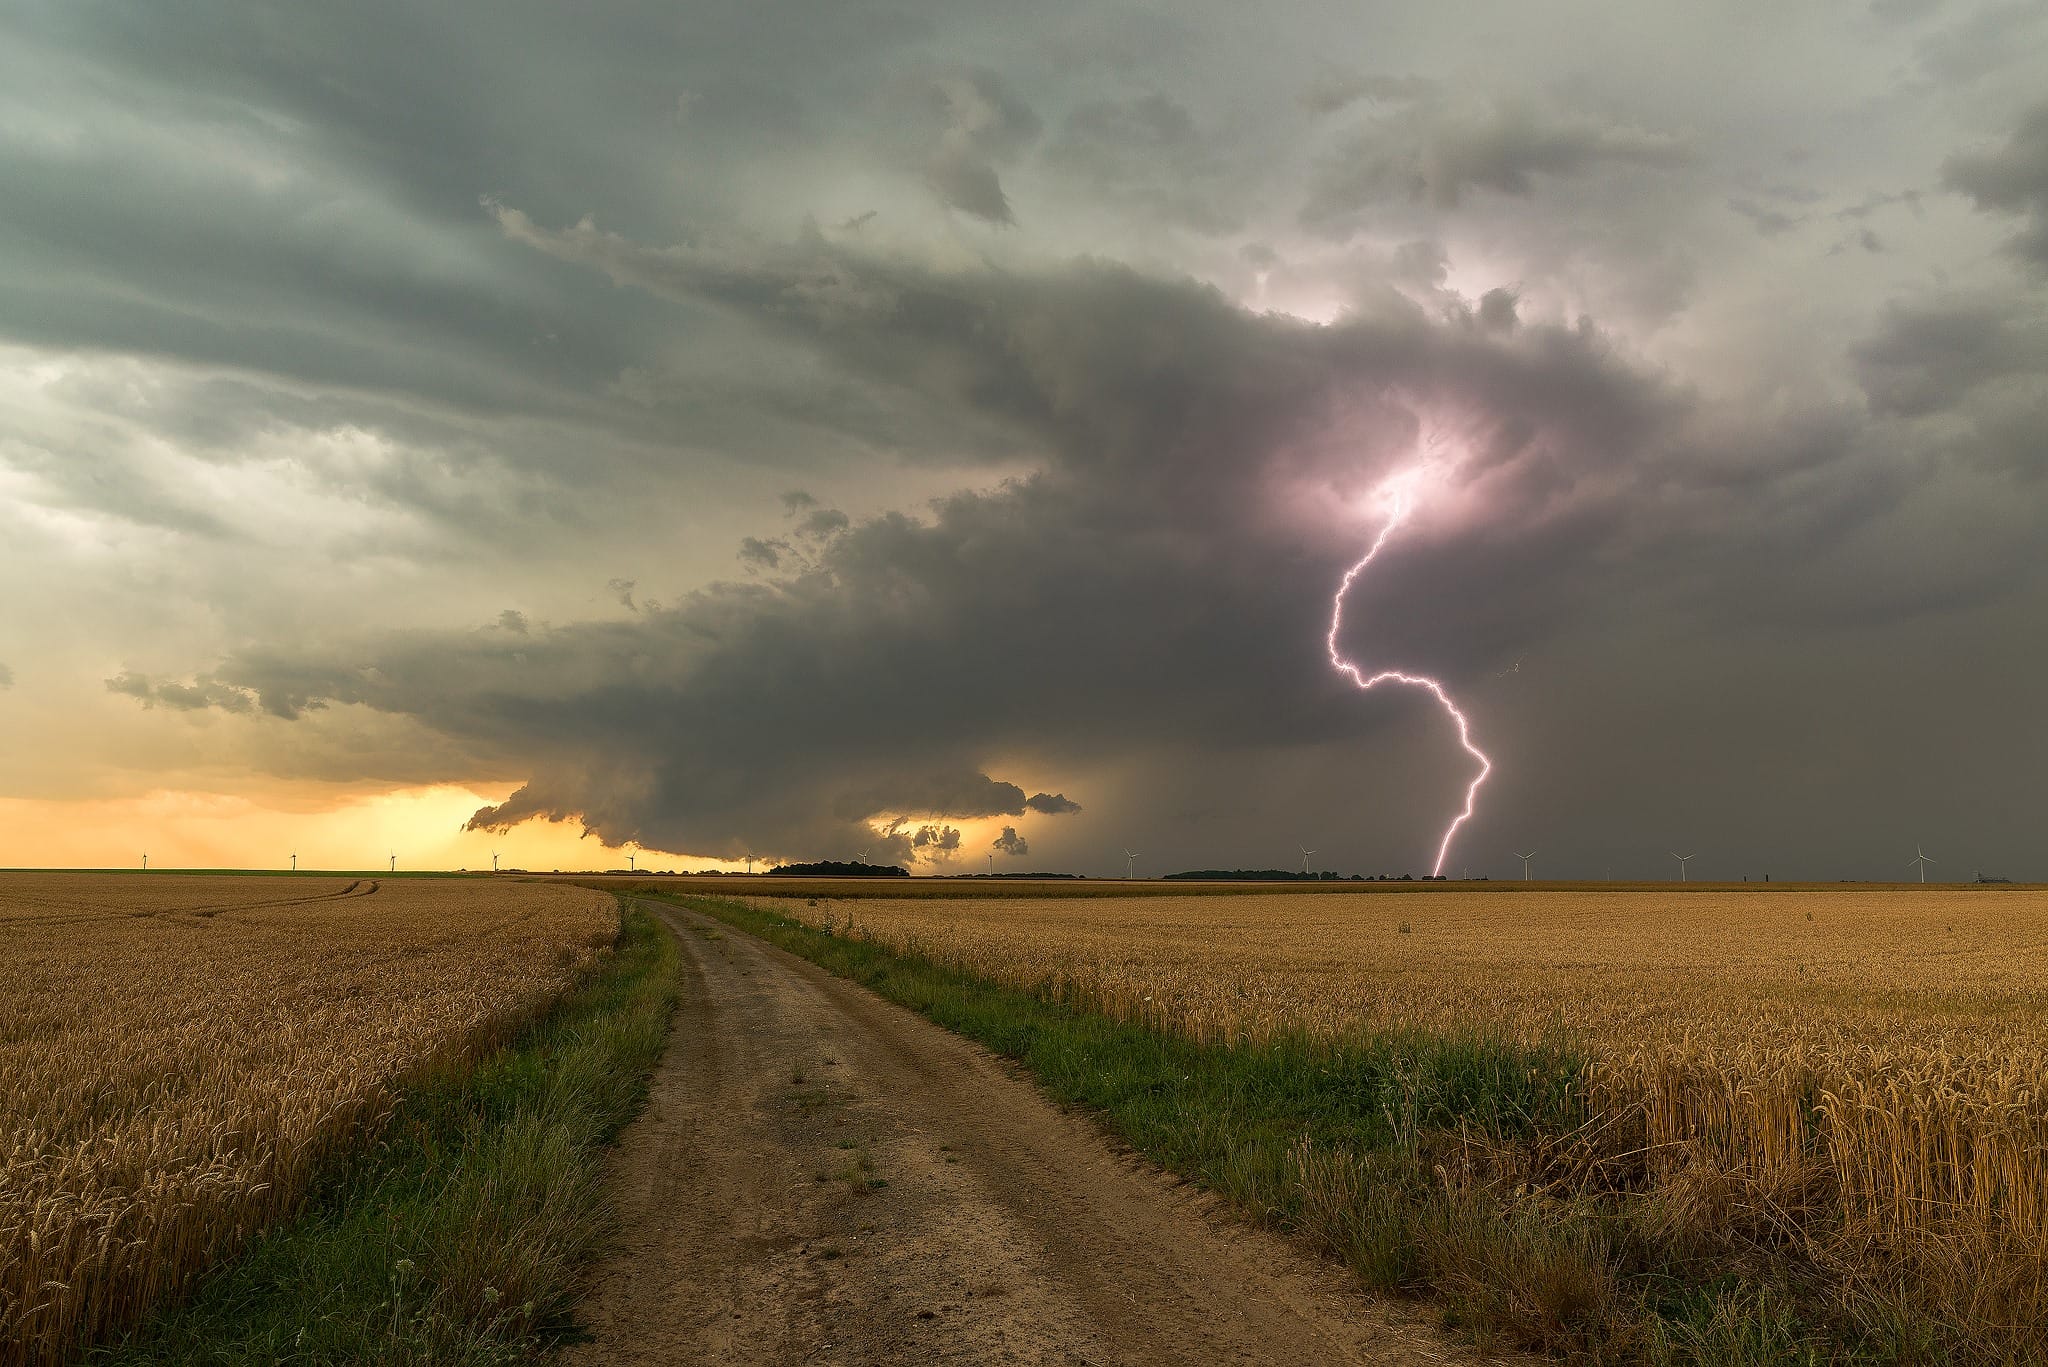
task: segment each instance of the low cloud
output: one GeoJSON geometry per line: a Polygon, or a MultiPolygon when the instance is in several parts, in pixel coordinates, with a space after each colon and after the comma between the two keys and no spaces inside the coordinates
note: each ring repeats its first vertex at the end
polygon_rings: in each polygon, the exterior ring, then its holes
{"type": "Polygon", "coordinates": [[[1064,795],[1040,792],[1026,799],[1025,806],[1031,811],[1047,815],[1070,814],[1082,810],[1080,803],[1071,800],[1064,795]]]}
{"type": "Polygon", "coordinates": [[[915,854],[928,862],[943,862],[961,849],[962,833],[957,827],[938,825],[924,825],[917,828],[909,841],[910,847],[915,854]]]}
{"type": "Polygon", "coordinates": [[[1001,834],[992,842],[991,849],[1012,857],[1022,857],[1029,854],[1030,847],[1028,841],[1018,833],[1014,827],[1006,825],[1001,828],[1001,834]]]}

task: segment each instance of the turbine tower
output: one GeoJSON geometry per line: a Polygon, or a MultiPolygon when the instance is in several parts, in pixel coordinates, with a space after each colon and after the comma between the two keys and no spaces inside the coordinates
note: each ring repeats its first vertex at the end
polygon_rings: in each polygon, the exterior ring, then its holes
{"type": "Polygon", "coordinates": [[[1681,882],[1687,881],[1687,864],[1694,855],[1690,853],[1681,855],[1674,851],[1670,856],[1679,861],[1681,872],[1681,882]]]}
{"type": "Polygon", "coordinates": [[[148,867],[148,855],[145,851],[142,856],[142,867],[143,871],[147,871],[148,867]]]}
{"type": "Polygon", "coordinates": [[[395,861],[396,859],[395,850],[389,854],[390,871],[395,874],[395,861]]]}
{"type": "Polygon", "coordinates": [[[993,853],[989,852],[987,856],[988,860],[989,870],[990,875],[993,876],[993,853]]]}
{"type": "Polygon", "coordinates": [[[1532,851],[1527,853],[1516,852],[1516,857],[1522,860],[1524,867],[1523,881],[1530,881],[1530,863],[1536,852],[1532,851]]]}
{"type": "Polygon", "coordinates": [[[1916,857],[1908,865],[1917,865],[1919,869],[1919,880],[1923,885],[1926,881],[1926,865],[1937,861],[1924,854],[1924,850],[1916,844],[1916,857]]]}
{"type": "Polygon", "coordinates": [[[1126,875],[1127,880],[1133,877],[1133,869],[1136,853],[1125,849],[1124,853],[1127,862],[1126,875]]]}
{"type": "Polygon", "coordinates": [[[1309,864],[1309,858],[1318,851],[1301,846],[1301,853],[1303,858],[1302,871],[1303,877],[1307,877],[1310,871],[1309,864]]]}
{"type": "Polygon", "coordinates": [[[494,874],[499,871],[499,853],[495,850],[491,852],[492,866],[494,874]]]}
{"type": "Polygon", "coordinates": [[[295,872],[297,868],[297,864],[298,856],[296,852],[293,852],[290,857],[291,870],[295,872]]]}
{"type": "Polygon", "coordinates": [[[754,855],[750,854],[745,859],[748,874],[752,875],[753,871],[753,867],[758,857],[754,855]]]}
{"type": "Polygon", "coordinates": [[[629,863],[629,872],[637,872],[636,857],[634,853],[629,851],[628,857],[629,863]]]}

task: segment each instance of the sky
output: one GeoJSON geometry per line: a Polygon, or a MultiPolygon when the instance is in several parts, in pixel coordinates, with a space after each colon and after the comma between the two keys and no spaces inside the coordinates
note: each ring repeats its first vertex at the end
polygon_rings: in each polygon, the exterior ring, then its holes
{"type": "Polygon", "coordinates": [[[2048,878],[2048,95],[2048,8],[1968,0],[1604,5],[734,3],[165,4],[6,0],[0,27],[0,865],[333,866],[670,866],[858,856],[929,872],[1296,867],[1425,874],[1477,768],[1426,691],[1356,689],[1329,658],[1440,679],[1494,765],[1443,871],[1562,877],[1691,877],[1902,878],[1923,845],[1936,878],[2048,878]],[[1327,643],[1337,586],[1384,530],[1327,643]]]}

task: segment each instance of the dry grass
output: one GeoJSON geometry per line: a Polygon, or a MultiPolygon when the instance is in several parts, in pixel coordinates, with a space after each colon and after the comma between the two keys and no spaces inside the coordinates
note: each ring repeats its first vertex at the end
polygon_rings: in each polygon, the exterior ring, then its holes
{"type": "Polygon", "coordinates": [[[397,1084],[496,1044],[556,997],[617,931],[614,899],[592,890],[490,881],[33,874],[0,876],[0,1245],[0,1364],[59,1362],[80,1345],[126,1325],[297,1203],[320,1161],[385,1115],[397,1084]]]}
{"type": "Polygon", "coordinates": [[[790,900],[761,903],[815,924],[829,922],[989,978],[1203,1041],[1350,1035],[1406,1026],[1486,1030],[1525,1040],[1568,1040],[1594,1060],[1582,1082],[1595,1118],[1567,1157],[1517,1178],[1653,1193],[1663,1218],[1828,1267],[1841,1277],[1934,1297],[1942,1314],[1989,1324],[2041,1324],[2048,1315],[2048,1098],[2048,893],[2031,889],[1533,891],[1440,889],[1397,899],[1282,894],[1095,900],[790,900]]]}

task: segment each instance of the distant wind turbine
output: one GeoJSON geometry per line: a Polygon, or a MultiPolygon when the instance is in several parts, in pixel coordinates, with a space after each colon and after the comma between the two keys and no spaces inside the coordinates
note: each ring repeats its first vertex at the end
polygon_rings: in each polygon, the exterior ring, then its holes
{"type": "Polygon", "coordinates": [[[989,873],[993,875],[993,853],[991,852],[987,855],[989,867],[989,873]]]}
{"type": "Polygon", "coordinates": [[[494,873],[499,872],[499,854],[495,851],[491,851],[492,868],[494,873]]]}
{"type": "Polygon", "coordinates": [[[1916,858],[1909,861],[1909,865],[1919,865],[1920,882],[1924,884],[1926,880],[1926,865],[1937,861],[1924,854],[1924,850],[1916,844],[1916,858]]]}
{"type": "Polygon", "coordinates": [[[1532,851],[1527,853],[1516,852],[1516,857],[1522,860],[1524,867],[1523,881],[1530,881],[1530,863],[1536,852],[1532,851]]]}
{"type": "Polygon", "coordinates": [[[1125,849],[1124,853],[1127,861],[1126,876],[1127,880],[1133,877],[1133,873],[1134,861],[1137,853],[1125,849]]]}
{"type": "Polygon", "coordinates": [[[869,849],[864,848],[856,852],[854,860],[855,864],[860,865],[866,865],[868,860],[869,849]]]}
{"type": "Polygon", "coordinates": [[[298,856],[294,851],[290,857],[291,870],[296,872],[298,856]]]}
{"type": "Polygon", "coordinates": [[[395,874],[395,859],[396,861],[395,850],[389,854],[390,871],[395,874]]]}
{"type": "Polygon", "coordinates": [[[1305,878],[1310,873],[1309,862],[1309,858],[1318,851],[1302,847],[1301,851],[1303,859],[1302,870],[1302,874],[1305,878]]]}
{"type": "Polygon", "coordinates": [[[636,856],[633,852],[629,852],[628,856],[629,862],[629,871],[633,872],[637,872],[636,856]]]}
{"type": "Polygon", "coordinates": [[[143,871],[147,871],[148,867],[148,855],[145,851],[142,856],[142,867],[143,871]]]}
{"type": "Polygon", "coordinates": [[[747,872],[750,876],[753,872],[753,867],[758,857],[750,854],[744,858],[747,866],[747,872]]]}
{"type": "Polygon", "coordinates": [[[1681,855],[1674,851],[1670,855],[1679,862],[1681,871],[1681,882],[1687,881],[1687,867],[1689,860],[1695,856],[1690,853],[1681,855]]]}

